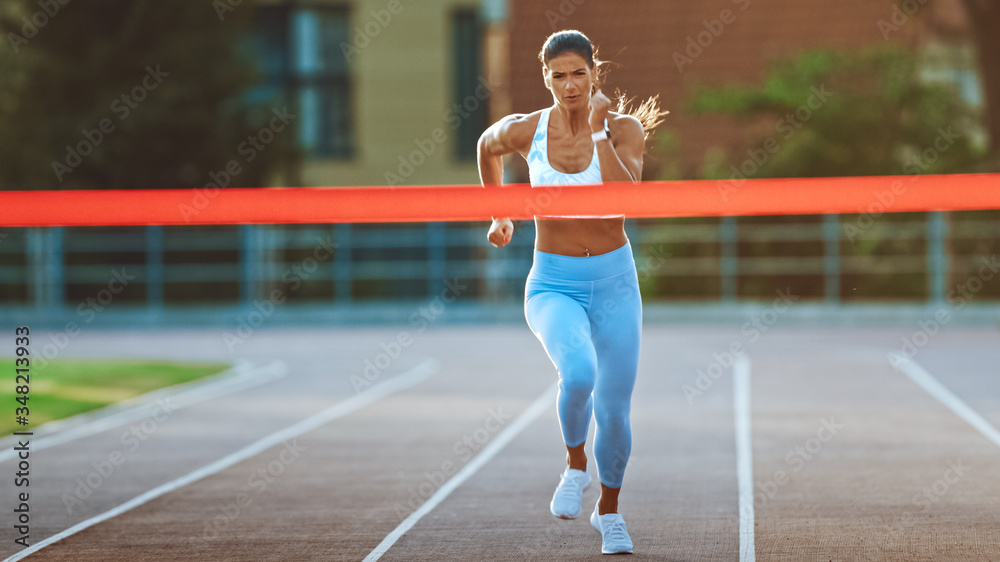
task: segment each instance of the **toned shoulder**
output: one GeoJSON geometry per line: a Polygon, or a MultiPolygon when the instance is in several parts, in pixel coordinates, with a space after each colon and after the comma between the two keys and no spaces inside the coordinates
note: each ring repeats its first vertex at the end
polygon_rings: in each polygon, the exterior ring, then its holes
{"type": "Polygon", "coordinates": [[[542,109],[534,112],[526,114],[512,114],[500,120],[500,133],[504,136],[506,141],[509,146],[515,147],[520,151],[526,151],[530,146],[542,112],[542,109]]]}
{"type": "Polygon", "coordinates": [[[608,114],[608,124],[613,137],[621,139],[627,137],[644,138],[644,130],[640,120],[629,114],[610,112],[608,114]]]}

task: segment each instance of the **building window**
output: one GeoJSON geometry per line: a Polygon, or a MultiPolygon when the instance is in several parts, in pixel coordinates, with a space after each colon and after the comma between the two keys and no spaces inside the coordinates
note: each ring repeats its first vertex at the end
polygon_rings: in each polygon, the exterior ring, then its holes
{"type": "Polygon", "coordinates": [[[255,56],[264,75],[264,83],[249,94],[252,100],[269,100],[284,95],[297,110],[297,130],[299,144],[307,157],[344,159],[352,157],[354,147],[351,117],[351,97],[348,65],[340,46],[344,42],[349,42],[349,12],[343,7],[274,5],[257,7],[254,42],[255,56]]]}
{"type": "Polygon", "coordinates": [[[456,130],[455,155],[458,160],[475,160],[477,151],[476,147],[478,139],[487,126],[488,114],[487,106],[489,90],[487,88],[488,81],[482,76],[481,55],[483,38],[481,25],[475,10],[462,9],[454,12],[452,17],[453,39],[453,55],[454,105],[452,109],[455,118],[451,124],[456,130]]]}

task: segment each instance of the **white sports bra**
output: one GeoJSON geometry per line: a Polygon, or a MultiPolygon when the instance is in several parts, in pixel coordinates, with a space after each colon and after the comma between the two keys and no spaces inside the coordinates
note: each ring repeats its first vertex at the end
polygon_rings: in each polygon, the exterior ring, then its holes
{"type": "MultiPolygon", "coordinates": [[[[598,152],[595,144],[593,151],[593,155],[589,165],[584,171],[577,173],[566,173],[560,172],[551,167],[548,160],[547,145],[547,137],[549,118],[552,107],[542,110],[527,157],[530,182],[531,186],[591,185],[603,183],[601,175],[598,152]]],[[[616,215],[534,215],[541,218],[611,218],[624,217],[624,214],[616,215]]]]}

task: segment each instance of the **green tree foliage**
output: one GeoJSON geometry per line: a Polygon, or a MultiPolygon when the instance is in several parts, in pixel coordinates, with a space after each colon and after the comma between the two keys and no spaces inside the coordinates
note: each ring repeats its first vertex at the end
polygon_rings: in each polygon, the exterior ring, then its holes
{"type": "MultiPolygon", "coordinates": [[[[686,102],[691,113],[731,116],[746,125],[747,134],[707,151],[700,176],[705,179],[931,174],[973,172],[984,157],[982,116],[966,105],[951,84],[921,80],[920,56],[899,48],[881,46],[854,52],[811,50],[772,63],[762,83],[695,88],[686,102]]],[[[822,257],[823,224],[820,216],[738,217],[739,240],[736,251],[739,258],[822,257]],[[777,225],[795,226],[806,241],[786,240],[764,234],[777,225]]],[[[925,255],[927,247],[920,234],[925,213],[880,213],[865,236],[852,237],[840,244],[840,256],[876,256],[878,260],[925,255]],[[917,224],[917,237],[899,238],[901,226],[917,224]]],[[[923,299],[928,295],[929,279],[925,271],[900,272],[843,272],[840,278],[840,299],[923,299]]],[[[739,275],[737,292],[741,298],[772,298],[776,290],[790,287],[792,292],[805,298],[824,298],[825,286],[821,271],[804,269],[800,274],[739,275]]],[[[695,254],[707,258],[717,251],[715,244],[668,243],[667,251],[675,255],[695,254]]],[[[849,232],[860,221],[860,215],[840,215],[841,230],[849,232]]],[[[663,281],[658,289],[661,294],[684,293],[676,283],[663,281]]],[[[740,189],[738,182],[720,182],[720,189],[740,189]]]]}
{"type": "Polygon", "coordinates": [[[997,23],[1000,19],[1000,7],[996,2],[989,0],[964,0],[963,4],[967,12],[975,41],[979,60],[980,76],[986,100],[986,125],[989,135],[990,156],[983,164],[980,171],[987,172],[1000,173],[1000,67],[997,63],[997,58],[1000,54],[1000,36],[997,32],[997,23]]]}
{"type": "Polygon", "coordinates": [[[969,134],[982,123],[980,119],[961,99],[956,90],[948,84],[923,82],[919,78],[919,61],[916,55],[898,48],[880,47],[852,53],[818,50],[804,52],[795,57],[775,62],[762,85],[735,85],[716,88],[700,87],[689,100],[693,112],[731,115],[758,124],[762,132],[747,145],[735,147],[737,151],[728,163],[717,161],[706,166],[705,176],[715,179],[734,176],[733,166],[749,177],[813,177],[945,173],[966,171],[983,155],[969,134]]]}
{"type": "Polygon", "coordinates": [[[246,94],[260,79],[247,51],[249,25],[255,10],[250,0],[221,15],[205,0],[136,0],[124,3],[111,0],[5,0],[0,7],[0,27],[4,42],[0,51],[0,189],[196,188],[223,181],[229,175],[228,186],[264,186],[280,167],[295,160],[293,127],[285,127],[264,150],[240,150],[241,144],[269,124],[273,109],[285,106],[278,98],[254,107],[246,102],[246,94]]]}

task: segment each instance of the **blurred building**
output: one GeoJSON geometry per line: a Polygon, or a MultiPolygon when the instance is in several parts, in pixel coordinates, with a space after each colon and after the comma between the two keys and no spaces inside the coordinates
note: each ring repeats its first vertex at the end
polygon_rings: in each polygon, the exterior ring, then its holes
{"type": "MultiPolygon", "coordinates": [[[[738,154],[747,138],[743,126],[724,116],[691,116],[682,107],[693,86],[761,81],[770,60],[820,46],[847,49],[892,42],[927,54],[925,77],[954,82],[973,106],[982,103],[970,30],[961,0],[939,0],[932,3],[847,0],[841,2],[781,0],[631,0],[626,4],[605,0],[368,0],[261,0],[257,10],[258,58],[268,77],[260,96],[284,90],[301,108],[299,136],[307,158],[298,175],[285,181],[302,185],[399,185],[476,183],[475,142],[487,125],[511,112],[531,112],[553,103],[542,82],[536,54],[547,36],[558,29],[580,29],[598,45],[601,58],[610,60],[608,84],[640,99],[660,94],[663,107],[673,111],[661,128],[676,132],[680,139],[681,167],[685,177],[696,177],[708,148],[722,145],[738,154]]],[[[523,158],[508,158],[510,181],[528,181],[523,158]]],[[[647,180],[660,177],[656,146],[651,147],[645,170],[647,180]]]]}
{"type": "Polygon", "coordinates": [[[487,101],[495,84],[483,70],[484,30],[478,0],[320,0],[310,2],[261,0],[256,13],[257,56],[268,80],[256,93],[265,98],[283,90],[300,107],[299,141],[305,152],[306,160],[295,183],[310,186],[396,185],[469,183],[476,181],[475,142],[487,123],[487,101]]]}
{"type": "MultiPolygon", "coordinates": [[[[660,94],[663,107],[672,111],[661,129],[675,131],[680,138],[681,164],[685,177],[696,177],[707,148],[725,144],[734,153],[745,151],[746,130],[725,116],[687,116],[683,103],[696,84],[719,86],[736,82],[760,83],[770,60],[812,48],[828,47],[847,50],[891,41],[929,54],[925,76],[955,82],[972,105],[982,104],[971,32],[960,0],[938,0],[934,2],[849,0],[835,2],[819,0],[630,0],[626,3],[603,0],[509,0],[511,110],[515,112],[530,112],[552,104],[551,94],[543,86],[537,55],[547,35],[561,29],[579,29],[598,46],[600,58],[612,61],[607,85],[620,88],[638,99],[660,94]]],[[[643,172],[648,180],[659,177],[654,149],[643,172]]],[[[526,181],[526,168],[520,158],[511,159],[519,181],[526,181]]]]}

